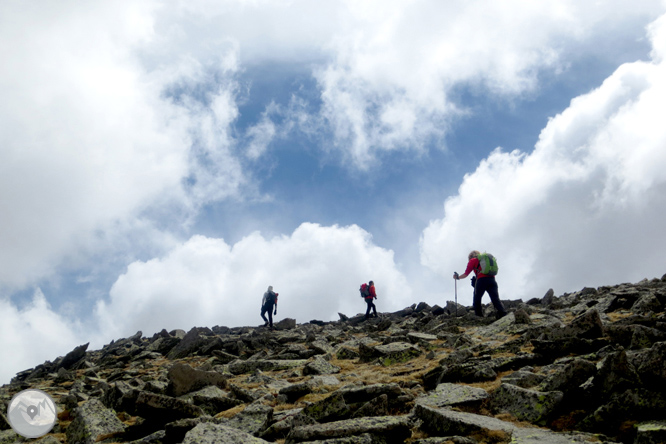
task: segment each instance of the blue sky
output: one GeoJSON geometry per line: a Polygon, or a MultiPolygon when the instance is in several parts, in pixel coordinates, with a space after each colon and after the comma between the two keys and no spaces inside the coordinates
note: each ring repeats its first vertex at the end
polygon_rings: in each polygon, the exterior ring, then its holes
{"type": "MultiPolygon", "coordinates": [[[[441,305],[454,298],[452,271],[462,272],[470,249],[491,251],[500,259],[499,293],[504,300],[540,297],[551,287],[558,295],[583,288],[660,277],[666,272],[660,252],[666,244],[662,226],[666,196],[666,130],[660,120],[666,103],[666,5],[663,1],[591,3],[570,2],[308,1],[116,2],[112,4],[47,3],[39,10],[11,0],[0,5],[0,53],[5,62],[0,75],[0,155],[0,246],[0,351],[0,382],[88,341],[93,348],[142,330],[145,336],[163,329],[221,325],[258,325],[261,295],[270,284],[280,293],[279,318],[334,320],[339,312],[352,315],[365,309],[356,288],[372,278],[377,284],[379,311],[394,311],[421,301],[441,305]]],[[[458,301],[471,306],[471,288],[460,284],[458,301]]]]}

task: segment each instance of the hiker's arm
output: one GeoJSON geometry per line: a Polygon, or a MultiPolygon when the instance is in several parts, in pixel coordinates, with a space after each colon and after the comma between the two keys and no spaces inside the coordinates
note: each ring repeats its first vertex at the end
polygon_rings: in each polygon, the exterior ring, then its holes
{"type": "MultiPolygon", "coordinates": [[[[465,279],[478,265],[478,261],[477,259],[475,264],[475,258],[472,258],[468,263],[464,274],[458,276],[458,279],[465,279]]],[[[454,279],[456,278],[454,274],[454,279]]]]}

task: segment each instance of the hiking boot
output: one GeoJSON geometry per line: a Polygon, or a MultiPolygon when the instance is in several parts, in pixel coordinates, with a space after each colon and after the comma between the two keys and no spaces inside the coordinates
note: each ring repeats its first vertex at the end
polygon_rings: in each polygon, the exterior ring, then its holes
{"type": "Polygon", "coordinates": [[[267,322],[265,322],[264,327],[265,327],[269,326],[269,323],[267,322]]]}
{"type": "Polygon", "coordinates": [[[498,320],[502,318],[508,314],[507,312],[498,312],[496,315],[496,320],[498,320]]]}

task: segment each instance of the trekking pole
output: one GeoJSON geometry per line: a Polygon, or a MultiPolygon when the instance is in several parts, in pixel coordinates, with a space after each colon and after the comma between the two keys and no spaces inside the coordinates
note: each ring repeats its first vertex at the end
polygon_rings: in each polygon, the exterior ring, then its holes
{"type": "Polygon", "coordinates": [[[455,276],[454,280],[455,296],[455,310],[456,314],[455,315],[457,319],[457,283],[458,273],[456,272],[454,272],[455,276]]]}

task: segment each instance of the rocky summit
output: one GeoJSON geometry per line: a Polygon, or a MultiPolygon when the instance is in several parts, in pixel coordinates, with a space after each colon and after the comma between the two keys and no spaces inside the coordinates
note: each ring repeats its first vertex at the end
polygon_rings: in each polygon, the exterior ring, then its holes
{"type": "Polygon", "coordinates": [[[486,317],[476,317],[470,308],[448,302],[445,307],[418,304],[365,321],[362,315],[350,317],[340,314],[340,321],[299,323],[285,318],[271,330],[264,327],[205,327],[161,332],[146,338],[140,332],[91,352],[85,343],[63,356],[17,374],[8,385],[1,387],[0,444],[28,441],[11,430],[5,413],[13,395],[29,387],[46,391],[58,405],[58,421],[49,434],[35,441],[42,443],[257,443],[384,444],[397,443],[430,444],[519,443],[524,444],[607,443],[666,444],[666,276],[633,284],[590,288],[557,297],[551,289],[543,297],[526,301],[502,301],[510,314],[496,321],[492,306],[484,306],[486,317]]]}

